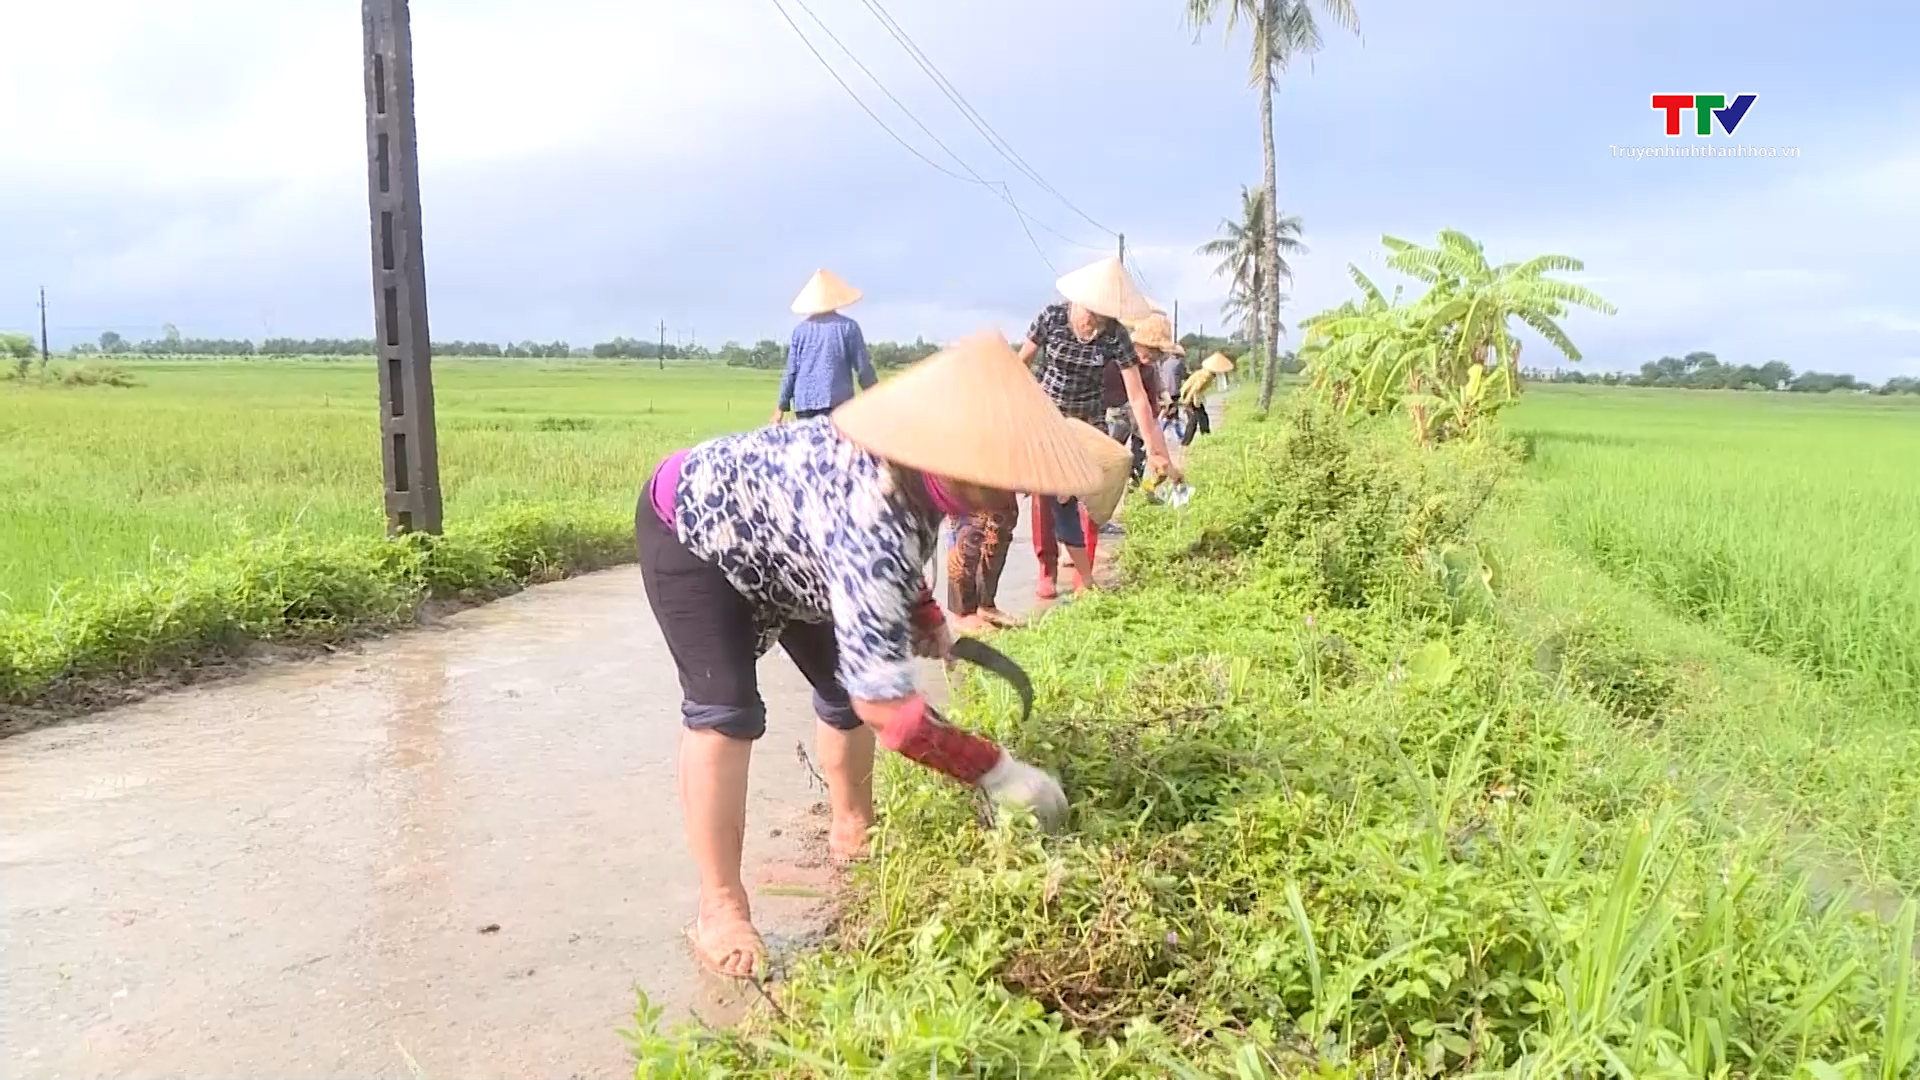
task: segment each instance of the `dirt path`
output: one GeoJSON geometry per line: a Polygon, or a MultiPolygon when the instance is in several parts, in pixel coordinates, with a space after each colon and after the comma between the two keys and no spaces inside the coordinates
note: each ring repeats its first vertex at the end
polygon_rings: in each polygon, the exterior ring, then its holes
{"type": "MultiPolygon", "coordinates": [[[[722,1023],[741,1010],[740,991],[698,977],[680,936],[694,906],[694,872],[684,852],[673,775],[680,691],[633,567],[548,585],[328,660],[282,665],[0,742],[0,956],[0,1073],[9,1076],[630,1076],[619,1028],[630,1022],[636,984],[666,1006],[722,1023]]],[[[754,760],[749,861],[757,914],[777,950],[819,932],[830,875],[819,856],[825,808],[796,747],[812,745],[806,684],[777,650],[761,667],[771,727],[754,760]]],[[[1035,567],[1023,522],[1008,564],[1001,602],[1015,611],[1031,603],[1035,567]]]]}

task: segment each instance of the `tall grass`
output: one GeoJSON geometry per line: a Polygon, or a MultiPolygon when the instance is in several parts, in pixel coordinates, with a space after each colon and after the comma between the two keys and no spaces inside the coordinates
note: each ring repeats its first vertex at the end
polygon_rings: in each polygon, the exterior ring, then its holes
{"type": "MultiPolygon", "coordinates": [[[[42,611],[55,596],[69,603],[133,574],[230,547],[244,534],[288,532],[318,541],[377,536],[383,528],[375,371],[369,362],[157,361],[122,364],[140,383],[132,388],[0,383],[0,610],[42,611]]],[[[701,437],[762,422],[771,407],[773,376],[731,369],[683,366],[662,371],[645,364],[441,361],[436,369],[441,468],[447,520],[455,525],[519,503],[584,502],[611,510],[631,506],[644,469],[668,449],[701,437]]]]}
{"type": "Polygon", "coordinates": [[[1816,677],[1910,714],[1920,709],[1920,451],[1920,407],[1886,398],[1610,391],[1581,393],[1555,388],[1530,395],[1512,421],[1534,446],[1533,472],[1543,483],[1561,537],[1596,565],[1747,648],[1781,659],[1816,677]]]}
{"type": "Polygon", "coordinates": [[[1017,818],[980,829],[973,800],[953,786],[888,758],[879,857],[859,874],[837,947],[798,960],[773,1012],[741,1032],[659,1031],[645,1001],[633,1036],[638,1075],[707,1077],[1900,1076],[1912,1070],[1911,933],[1815,893],[1784,859],[1765,823],[1706,814],[1653,734],[1667,701],[1609,642],[1558,645],[1500,614],[1502,572],[1479,547],[1475,524],[1508,459],[1486,445],[1413,453],[1397,432],[1349,432],[1308,412],[1283,423],[1234,425],[1201,445],[1190,466],[1198,491],[1186,511],[1131,511],[1124,591],[1076,602],[1005,641],[1033,672],[1040,699],[1027,723],[1003,688],[970,683],[960,713],[1061,774],[1075,805],[1066,834],[1043,839],[1017,818]]]}

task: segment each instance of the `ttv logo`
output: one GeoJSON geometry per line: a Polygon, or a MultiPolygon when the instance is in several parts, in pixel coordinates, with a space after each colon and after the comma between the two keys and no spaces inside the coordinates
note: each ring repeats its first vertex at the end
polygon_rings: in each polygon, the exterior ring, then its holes
{"type": "Polygon", "coordinates": [[[1729,105],[1726,96],[1719,94],[1652,94],[1651,108],[1665,112],[1665,134],[1671,138],[1681,135],[1681,112],[1691,110],[1696,114],[1696,136],[1712,136],[1712,120],[1717,118],[1721,128],[1728,135],[1732,135],[1758,95],[1752,94],[1738,94],[1729,105]]]}

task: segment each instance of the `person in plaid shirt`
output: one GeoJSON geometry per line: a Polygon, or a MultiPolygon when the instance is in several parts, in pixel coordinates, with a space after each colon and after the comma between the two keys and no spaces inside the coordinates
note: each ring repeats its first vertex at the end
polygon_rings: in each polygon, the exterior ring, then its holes
{"type": "MultiPolygon", "coordinates": [[[[1056,286],[1067,302],[1050,305],[1034,320],[1018,357],[1033,368],[1047,396],[1064,415],[1105,430],[1104,373],[1108,363],[1119,369],[1134,416],[1147,446],[1149,467],[1159,474],[1179,479],[1155,419],[1156,403],[1149,400],[1131,338],[1120,320],[1145,318],[1154,311],[1118,259],[1109,257],[1060,278],[1056,286]]],[[[1077,499],[1035,495],[1032,500],[1032,532],[1040,570],[1038,597],[1049,600],[1056,596],[1057,547],[1065,547],[1075,570],[1075,592],[1090,588],[1098,535],[1077,499]]]]}

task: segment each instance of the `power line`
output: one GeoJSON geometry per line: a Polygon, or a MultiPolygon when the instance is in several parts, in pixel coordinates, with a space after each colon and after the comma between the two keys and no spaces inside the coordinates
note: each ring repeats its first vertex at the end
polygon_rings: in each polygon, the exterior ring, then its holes
{"type": "Polygon", "coordinates": [[[1156,291],[1140,267],[1137,258],[1130,255],[1123,259],[1124,263],[1132,268],[1133,273],[1137,275],[1149,294],[1156,291]]]}
{"type": "Polygon", "coordinates": [[[879,127],[911,154],[939,172],[968,183],[968,178],[945,168],[923,154],[890,128],[859,96],[817,50],[781,4],[779,0],[771,0],[776,9],[809,51],[834,80],[879,127]]]}
{"type": "MultiPolygon", "coordinates": [[[[1118,236],[1117,232],[1094,219],[1051,185],[974,109],[964,96],[925,54],[878,0],[861,0],[866,7],[915,61],[956,108],[982,136],[994,150],[1028,178],[1094,227],[1111,236],[1118,236]]],[[[1080,245],[1093,250],[1102,250],[1091,245],[1080,245]]]]}
{"type": "MultiPolygon", "coordinates": [[[[878,78],[803,0],[793,0],[833,42],[901,112],[971,177],[973,181],[992,190],[1021,218],[1023,229],[1027,228],[1029,222],[1069,243],[1077,243],[1025,212],[1019,205],[1004,182],[988,180],[975,170],[923,122],[878,78]]],[[[1028,228],[1028,237],[1038,250],[1037,244],[1028,228]]],[[[1042,252],[1042,259],[1052,266],[1042,252]]]]}
{"type": "MultiPolygon", "coordinates": [[[[802,0],[793,0],[855,65],[924,133],[969,175],[963,176],[940,165],[911,145],[883,121],[847,83],[817,49],[778,0],[773,0],[774,5],[808,50],[864,112],[891,137],[916,157],[943,174],[963,182],[973,183],[992,191],[1015,212],[1032,247],[1049,270],[1057,274],[1057,269],[1039,245],[1029,226],[1030,217],[1018,204],[1004,182],[986,180],[935,134],[838,38],[818,15],[802,0]]],[[[1035,219],[1030,222],[1057,236],[1062,235],[1035,219]]],[[[1061,236],[1071,244],[1075,241],[1061,236]]]]}

